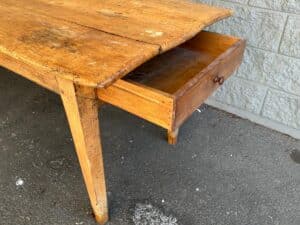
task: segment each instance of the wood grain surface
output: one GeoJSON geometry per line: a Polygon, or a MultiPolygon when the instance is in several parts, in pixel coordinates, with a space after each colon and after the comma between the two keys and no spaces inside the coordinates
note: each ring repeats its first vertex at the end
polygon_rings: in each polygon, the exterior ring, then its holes
{"type": "Polygon", "coordinates": [[[44,14],[53,17],[65,20],[124,37],[126,37],[148,43],[159,45],[163,52],[178,45],[189,39],[206,26],[231,15],[231,11],[198,3],[193,3],[189,1],[179,0],[100,0],[29,0],[5,0],[6,3],[17,5],[25,10],[29,10],[44,14]]]}
{"type": "MultiPolygon", "coordinates": [[[[1,1],[0,6],[0,53],[18,61],[26,64],[39,73],[43,73],[49,76],[57,75],[74,82],[83,85],[95,87],[102,87],[107,86],[116,80],[125,75],[138,65],[158,54],[159,48],[154,45],[144,43],[114,35],[108,34],[104,32],[54,18],[36,14],[18,7],[12,6],[4,6],[1,1]]],[[[0,58],[0,65],[10,69],[10,64],[0,58]]],[[[22,73],[22,71],[14,71],[18,73],[22,73]]]]}
{"type": "MultiPolygon", "coordinates": [[[[0,4],[0,52],[32,67],[31,71],[36,70],[50,76],[57,75],[83,85],[94,87],[107,87],[112,83],[154,56],[178,45],[191,38],[206,26],[231,15],[232,11],[180,0],[168,0],[164,1],[154,0],[76,0],[2,0],[0,4]]],[[[10,69],[9,65],[0,59],[0,65],[10,69]]]]}

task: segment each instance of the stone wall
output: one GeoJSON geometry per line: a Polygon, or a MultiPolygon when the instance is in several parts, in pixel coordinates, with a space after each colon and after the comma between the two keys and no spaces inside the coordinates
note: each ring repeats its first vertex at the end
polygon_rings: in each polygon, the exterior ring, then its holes
{"type": "Polygon", "coordinates": [[[242,117],[300,139],[300,0],[194,0],[197,1],[233,9],[236,16],[220,22],[208,28],[209,30],[241,37],[246,38],[248,46],[245,53],[244,63],[233,77],[228,80],[206,103],[238,115],[242,117]]]}

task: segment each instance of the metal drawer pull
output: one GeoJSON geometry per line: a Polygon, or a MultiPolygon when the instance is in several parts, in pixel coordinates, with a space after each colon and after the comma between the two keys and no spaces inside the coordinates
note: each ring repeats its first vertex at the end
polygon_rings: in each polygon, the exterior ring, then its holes
{"type": "Polygon", "coordinates": [[[223,76],[219,76],[215,77],[213,81],[215,83],[219,83],[217,84],[222,85],[224,83],[225,79],[223,76]]]}

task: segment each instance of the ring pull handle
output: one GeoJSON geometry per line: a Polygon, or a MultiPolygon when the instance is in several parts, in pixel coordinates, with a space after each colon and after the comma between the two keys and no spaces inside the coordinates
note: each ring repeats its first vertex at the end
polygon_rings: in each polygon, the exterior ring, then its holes
{"type": "Polygon", "coordinates": [[[224,83],[225,79],[222,75],[219,79],[219,85],[222,85],[224,83]]]}
{"type": "Polygon", "coordinates": [[[225,79],[223,76],[219,76],[215,77],[213,81],[215,83],[219,83],[217,84],[222,85],[224,83],[225,79]]]}

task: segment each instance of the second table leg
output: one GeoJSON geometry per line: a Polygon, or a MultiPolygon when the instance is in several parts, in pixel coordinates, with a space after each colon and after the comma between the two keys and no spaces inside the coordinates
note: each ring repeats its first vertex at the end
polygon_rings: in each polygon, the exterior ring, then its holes
{"type": "Polygon", "coordinates": [[[94,89],[85,87],[85,88],[76,87],[72,81],[66,80],[61,78],[57,78],[61,96],[69,123],[73,139],[83,175],[91,203],[97,222],[104,225],[108,219],[108,213],[106,191],[104,169],[100,136],[98,114],[98,101],[96,98],[94,89]]]}

